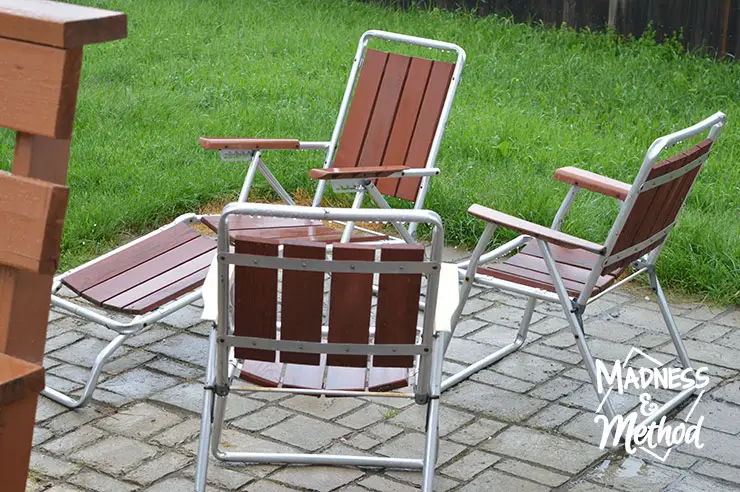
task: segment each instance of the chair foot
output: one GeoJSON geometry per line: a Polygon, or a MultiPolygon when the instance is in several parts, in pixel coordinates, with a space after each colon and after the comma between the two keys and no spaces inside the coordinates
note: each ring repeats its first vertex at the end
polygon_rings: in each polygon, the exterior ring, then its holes
{"type": "Polygon", "coordinates": [[[71,409],[81,408],[87,404],[91,399],[93,393],[97,386],[101,371],[103,366],[112,355],[122,344],[126,340],[133,334],[121,334],[114,338],[98,355],[95,360],[91,369],[90,375],[79,398],[75,399],[59,391],[47,386],[40,393],[46,397],[71,409]]]}

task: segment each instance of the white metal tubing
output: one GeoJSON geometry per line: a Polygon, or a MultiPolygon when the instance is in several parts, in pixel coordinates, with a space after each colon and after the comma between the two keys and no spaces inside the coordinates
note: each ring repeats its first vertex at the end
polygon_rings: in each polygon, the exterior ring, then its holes
{"type": "Polygon", "coordinates": [[[438,439],[439,425],[439,397],[435,397],[429,401],[427,407],[426,434],[424,454],[422,462],[422,492],[432,492],[439,445],[438,439]]]}
{"type": "MultiPolygon", "coordinates": [[[[364,187],[379,207],[385,209],[392,209],[374,184],[370,181],[369,184],[364,187]]],[[[415,238],[404,225],[398,222],[392,222],[392,224],[397,231],[408,244],[415,244],[416,240],[415,238]]]]}
{"type": "Polygon", "coordinates": [[[78,400],[76,400],[48,386],[41,391],[41,394],[69,408],[75,409],[83,406],[87,404],[91,398],[93,393],[97,386],[98,380],[103,366],[108,359],[123,342],[131,336],[130,334],[123,334],[116,337],[102,350],[98,354],[92,366],[90,375],[78,400]]]}
{"type": "Polygon", "coordinates": [[[297,388],[246,386],[232,386],[230,391],[237,392],[259,392],[299,394],[313,396],[348,397],[372,397],[376,396],[380,397],[401,398],[413,398],[415,393],[389,392],[355,391],[351,390],[337,390],[319,389],[297,388]]]}
{"type": "Polygon", "coordinates": [[[551,228],[555,230],[560,230],[563,222],[568,213],[577,194],[580,188],[576,185],[572,185],[565,197],[558,210],[554,218],[552,223],[551,228]]]}
{"type": "Polygon", "coordinates": [[[255,152],[252,158],[244,181],[238,199],[239,202],[246,202],[254,179],[259,166],[261,152],[255,152]]]}
{"type": "Polygon", "coordinates": [[[647,270],[650,277],[650,282],[656,295],[658,304],[662,315],[680,360],[684,368],[691,368],[692,364],[681,338],[679,332],[669,308],[668,304],[663,291],[653,267],[647,270]]]}
{"type": "Polygon", "coordinates": [[[196,492],[205,492],[211,432],[211,428],[213,417],[214,392],[212,388],[214,383],[213,370],[213,363],[215,362],[216,340],[216,328],[212,327],[209,337],[209,348],[208,359],[206,363],[206,387],[203,392],[204,396],[201,418],[200,432],[195,471],[195,488],[196,492]]]}
{"type": "Polygon", "coordinates": [[[616,289],[620,286],[632,280],[637,276],[647,271],[647,268],[641,268],[631,274],[627,277],[612,285],[608,288],[602,291],[598,294],[588,299],[587,304],[590,304],[616,289]]]}
{"type": "Polygon", "coordinates": [[[331,142],[317,141],[299,141],[299,150],[325,150],[329,148],[331,142]]]}
{"type": "MultiPolygon", "coordinates": [[[[346,243],[350,242],[353,230],[355,225],[355,221],[347,221],[341,237],[341,243],[346,243]]],[[[352,209],[361,209],[365,193],[364,191],[358,191],[355,196],[352,206],[352,209]]]]}
{"type": "Polygon", "coordinates": [[[495,363],[521,348],[526,340],[531,319],[536,303],[536,298],[530,297],[527,305],[516,336],[513,342],[501,348],[495,352],[472,364],[444,380],[441,385],[441,389],[443,392],[469,377],[473,374],[495,363]]]}
{"type": "Polygon", "coordinates": [[[277,179],[271,172],[264,162],[260,159],[258,162],[260,172],[272,187],[279,195],[284,202],[289,205],[295,205],[294,201],[290,195],[284,188],[277,179]]]}
{"type": "Polygon", "coordinates": [[[684,390],[679,393],[674,397],[649,415],[641,422],[638,425],[638,427],[642,425],[646,426],[662,418],[694,394],[696,388],[692,387],[684,390]]]}
{"type": "Polygon", "coordinates": [[[422,459],[408,459],[367,456],[358,456],[315,454],[281,453],[259,453],[237,452],[226,452],[219,450],[215,457],[223,461],[230,462],[263,463],[320,465],[353,466],[380,468],[411,469],[422,469],[422,459]]]}
{"type": "MultiPolygon", "coordinates": [[[[510,241],[489,252],[482,254],[478,261],[478,265],[483,264],[496,259],[507,254],[532,239],[531,236],[521,235],[510,241]]],[[[456,264],[458,269],[467,269],[472,257],[467,260],[465,260],[456,264]]]]}
{"type": "Polygon", "coordinates": [[[595,391],[598,399],[605,398],[603,410],[609,421],[614,417],[615,413],[608,396],[604,396],[598,389],[598,377],[594,361],[589,348],[586,343],[580,317],[578,319],[572,310],[572,305],[566,289],[551,252],[548,243],[539,239],[537,241],[551,277],[562,308],[565,316],[568,321],[595,391]]]}
{"type": "Polygon", "coordinates": [[[475,283],[489,287],[493,287],[519,294],[527,296],[531,296],[544,301],[559,303],[559,299],[557,294],[547,291],[495,278],[477,274],[475,279],[475,283]]]}

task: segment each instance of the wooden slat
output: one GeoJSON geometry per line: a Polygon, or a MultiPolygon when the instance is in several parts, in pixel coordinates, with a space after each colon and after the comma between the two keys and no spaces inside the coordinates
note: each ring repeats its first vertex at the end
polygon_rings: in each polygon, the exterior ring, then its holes
{"type": "Polygon", "coordinates": [[[199,137],[199,143],[205,150],[231,149],[242,150],[289,150],[287,149],[297,150],[301,147],[298,139],[268,139],[244,138],[199,137]]]}
{"type": "Polygon", "coordinates": [[[318,366],[314,365],[290,364],[286,364],[283,382],[283,387],[307,388],[312,389],[321,389],[325,366],[324,364],[318,366]]]}
{"type": "MultiPolygon", "coordinates": [[[[123,312],[134,314],[140,314],[147,313],[177,298],[186,293],[190,292],[199,287],[203,284],[208,271],[208,266],[172,284],[122,308],[123,312]]],[[[105,303],[104,307],[109,307],[105,303]]]]}
{"type": "Polygon", "coordinates": [[[266,362],[251,360],[245,360],[243,366],[240,378],[254,384],[265,387],[277,387],[280,381],[284,364],[273,362],[266,362]]]}
{"type": "MultiPolygon", "coordinates": [[[[421,168],[425,167],[435,133],[438,127],[441,113],[454,69],[454,64],[446,62],[434,61],[412,139],[404,166],[415,168],[421,168]]],[[[397,191],[394,196],[412,201],[416,198],[422,178],[405,178],[400,181],[397,191]]]]}
{"type": "MultiPolygon", "coordinates": [[[[407,155],[421,106],[432,65],[432,60],[415,57],[411,61],[396,115],[384,158],[384,165],[392,165],[405,163],[407,155]]],[[[380,192],[387,195],[395,195],[399,182],[399,178],[379,179],[377,185],[380,192]]]]}
{"type": "Polygon", "coordinates": [[[82,269],[64,278],[62,282],[75,292],[80,293],[135,267],[145,262],[153,259],[175,248],[201,236],[185,224],[179,224],[162,231],[132,246],[122,250],[107,258],[82,269]]]}
{"type": "Polygon", "coordinates": [[[337,230],[324,225],[312,226],[281,228],[259,229],[250,230],[246,233],[235,234],[234,237],[239,238],[248,237],[254,239],[274,239],[278,240],[291,239],[306,239],[315,236],[330,235],[338,232],[337,230]]]}
{"type": "MultiPolygon", "coordinates": [[[[581,249],[573,249],[567,248],[553,244],[549,244],[552,255],[556,262],[577,267],[588,269],[592,268],[595,264],[599,257],[598,255],[581,249]]],[[[521,251],[521,253],[537,257],[542,259],[542,253],[536,240],[531,240],[521,251]]]]}
{"type": "MultiPolygon", "coordinates": [[[[547,273],[540,273],[504,263],[499,263],[479,268],[477,272],[487,275],[509,281],[554,292],[554,285],[551,276],[547,273]]],[[[583,288],[583,284],[569,280],[564,279],[563,282],[569,294],[575,296],[579,295],[583,288]]]]}
{"type": "MultiPolygon", "coordinates": [[[[369,332],[371,309],[372,287],[373,274],[339,273],[333,273],[331,279],[329,326],[328,342],[333,343],[356,343],[367,344],[369,340],[369,332]]],[[[333,250],[333,260],[341,261],[347,260],[374,261],[375,251],[372,247],[336,244],[333,250]]],[[[328,355],[327,365],[365,367],[367,363],[367,357],[360,355],[328,355]]]]}
{"type": "Polygon", "coordinates": [[[337,390],[364,391],[367,372],[367,368],[351,367],[329,366],[326,375],[325,389],[337,390]]]}
{"type": "MultiPolygon", "coordinates": [[[[530,255],[519,253],[506,260],[507,264],[542,273],[549,274],[549,271],[545,262],[542,258],[530,255]]],[[[558,270],[562,278],[583,284],[587,281],[592,269],[587,269],[561,263],[557,263],[558,270]]],[[[611,280],[612,276],[604,276],[604,281],[611,280]]]]}
{"type": "MultiPolygon", "coordinates": [[[[277,324],[277,305],[278,271],[274,269],[236,266],[234,276],[235,293],[234,310],[234,316],[235,336],[248,336],[275,339],[277,324]]],[[[265,240],[260,241],[236,240],[235,245],[235,253],[262,255],[274,257],[278,255],[278,242],[265,240]]],[[[235,354],[236,358],[275,362],[276,356],[275,351],[241,348],[235,348],[235,354]]]]}
{"type": "Polygon", "coordinates": [[[126,14],[77,5],[41,0],[0,0],[0,37],[11,38],[34,43],[70,49],[88,44],[104,42],[125,38],[127,34],[127,23],[126,14]]]}
{"type": "Polygon", "coordinates": [[[81,296],[95,303],[102,303],[126,291],[152,279],[205,253],[215,249],[215,241],[204,237],[199,237],[194,240],[172,249],[165,253],[156,257],[82,292],[81,296]]]}
{"type": "Polygon", "coordinates": [[[361,70],[344,126],[336,156],[334,166],[342,168],[357,166],[358,161],[377,96],[388,56],[389,53],[368,49],[361,70]]]}
{"type": "MultiPolygon", "coordinates": [[[[230,218],[230,231],[252,230],[257,229],[282,228],[308,226],[312,225],[317,226],[323,225],[320,220],[297,219],[274,217],[262,217],[243,215],[235,215],[230,218]]],[[[202,223],[217,232],[220,215],[208,215],[201,218],[202,223]]]]}
{"type": "Polygon", "coordinates": [[[368,390],[377,392],[394,390],[408,386],[409,369],[392,367],[372,367],[369,372],[368,381],[368,390]]]}
{"type": "MultiPolygon", "coordinates": [[[[281,340],[295,340],[321,342],[321,336],[324,290],[324,273],[292,270],[283,270],[282,283],[281,318],[281,340]]],[[[285,242],[283,255],[285,258],[324,259],[326,254],[325,246],[308,243],[285,242]]],[[[315,354],[288,352],[281,352],[279,361],[290,363],[318,365],[320,360],[320,354],[315,354]]]]}
{"type": "MultiPolygon", "coordinates": [[[[419,309],[421,278],[420,274],[403,275],[399,274],[381,274],[379,280],[375,340],[375,345],[386,344],[414,344],[416,340],[416,332],[419,309]]],[[[416,245],[398,244],[396,245],[383,245],[381,251],[381,261],[424,261],[424,245],[416,245]]],[[[372,367],[412,367],[414,362],[414,356],[373,356],[372,367]]]]}
{"type": "Polygon", "coordinates": [[[107,300],[104,304],[104,306],[120,310],[144,298],[149,297],[153,294],[209,267],[215,253],[215,244],[214,248],[172,269],[165,271],[149,280],[127,290],[118,295],[107,300]]]}
{"type": "Polygon", "coordinates": [[[36,179],[20,177],[0,172],[0,230],[4,231],[4,236],[0,244],[0,264],[37,273],[53,274],[58,266],[60,253],[59,248],[68,198],[68,188],[36,179]]]}
{"type": "MultiPolygon", "coordinates": [[[[358,162],[357,167],[371,167],[380,166],[383,162],[383,158],[390,135],[411,59],[409,57],[397,54],[389,54],[382,80],[379,89],[373,113],[366,133],[365,140],[358,162]]],[[[400,166],[402,162],[392,163],[387,165],[400,166]]]]}
{"type": "Polygon", "coordinates": [[[59,139],[70,139],[76,106],[76,99],[82,56],[81,50],[65,50],[0,38],[0,126],[16,130],[59,139]]]}
{"type": "Polygon", "coordinates": [[[30,395],[34,396],[40,392],[44,387],[44,367],[19,359],[10,356],[0,352],[0,409],[5,406],[21,400],[30,395]]]}

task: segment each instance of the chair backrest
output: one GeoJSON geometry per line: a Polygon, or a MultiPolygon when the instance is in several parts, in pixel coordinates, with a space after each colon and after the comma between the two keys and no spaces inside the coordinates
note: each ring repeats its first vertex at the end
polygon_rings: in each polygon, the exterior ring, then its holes
{"type": "MultiPolygon", "coordinates": [[[[460,79],[460,74],[465,62],[465,54],[459,45],[380,31],[368,31],[361,38],[324,167],[404,166],[422,168],[434,166],[451,105],[460,79]],[[366,47],[371,37],[457,53],[457,61],[453,63],[384,52],[366,47]]],[[[382,194],[422,203],[426,193],[428,178],[387,179],[378,179],[377,186],[382,194]]],[[[324,189],[321,182],[316,194],[319,198],[324,189]]]]}
{"type": "Polygon", "coordinates": [[[649,150],[642,167],[623,205],[619,215],[606,242],[607,251],[602,274],[611,272],[626,265],[650,252],[658,252],[672,228],[692,186],[724,124],[725,117],[721,112],[692,127],[656,140],[649,150]],[[678,153],[667,159],[657,162],[657,158],[661,151],[674,144],[702,133],[709,130],[709,136],[686,151],[678,153]]]}
{"type": "MultiPolygon", "coordinates": [[[[328,366],[363,367],[413,367],[418,356],[419,380],[424,379],[424,371],[430,370],[436,298],[438,288],[442,242],[441,222],[436,214],[426,211],[326,209],[255,204],[233,204],[224,209],[218,231],[228,230],[225,220],[237,213],[268,216],[276,212],[276,216],[298,218],[323,218],[327,220],[399,220],[431,223],[434,227],[432,248],[427,258],[424,246],[416,244],[386,244],[378,246],[346,244],[327,245],[313,242],[264,240],[242,236],[235,239],[234,253],[228,253],[228,236],[219,232],[219,259],[221,268],[234,263],[233,344],[236,358],[263,361],[319,365],[323,353],[328,366]],[[426,295],[426,307],[420,331],[418,327],[419,303],[422,292],[426,295]],[[378,283],[377,305],[372,303],[374,275],[378,283]]],[[[219,303],[221,313],[227,304],[228,276],[220,271],[219,303]]],[[[219,317],[219,333],[228,334],[226,319],[219,317]]],[[[426,383],[416,392],[427,390],[426,383]]]]}

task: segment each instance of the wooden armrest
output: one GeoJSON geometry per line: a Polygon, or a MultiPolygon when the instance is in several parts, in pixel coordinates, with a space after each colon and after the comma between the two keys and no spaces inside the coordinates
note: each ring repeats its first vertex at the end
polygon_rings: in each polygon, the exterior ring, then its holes
{"type": "Polygon", "coordinates": [[[468,209],[468,213],[478,218],[534,237],[563,247],[583,249],[598,254],[603,254],[606,249],[603,245],[595,243],[537,224],[496,211],[480,205],[474,204],[468,209]]]}
{"type": "Polygon", "coordinates": [[[569,166],[560,168],[554,173],[554,179],[612,197],[625,200],[631,188],[629,184],[588,171],[569,166]]]}
{"type": "Polygon", "coordinates": [[[44,389],[44,367],[0,353],[0,410],[5,406],[29,396],[34,396],[44,389]]]}
{"type": "Polygon", "coordinates": [[[209,150],[287,150],[291,149],[296,150],[300,148],[300,142],[296,139],[267,139],[245,138],[227,138],[199,137],[199,143],[204,149],[209,150]]]}
{"type": "Polygon", "coordinates": [[[326,180],[337,179],[376,178],[387,177],[411,168],[400,166],[395,166],[371,167],[342,168],[312,169],[309,174],[309,178],[314,179],[322,179],[326,180]]]}

